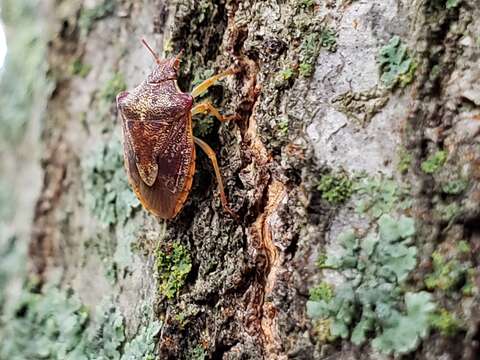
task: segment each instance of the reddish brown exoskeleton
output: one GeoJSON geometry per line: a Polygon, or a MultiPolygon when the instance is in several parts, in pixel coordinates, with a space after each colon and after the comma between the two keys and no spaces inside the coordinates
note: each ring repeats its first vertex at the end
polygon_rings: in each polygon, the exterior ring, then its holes
{"type": "Polygon", "coordinates": [[[226,211],[233,215],[227,204],[220,172],[214,151],[203,141],[193,136],[192,129],[192,116],[200,113],[211,114],[222,122],[231,118],[222,116],[211,103],[205,102],[193,106],[193,100],[221,78],[234,74],[235,70],[228,70],[204,81],[189,93],[181,92],[177,84],[177,73],[180,61],[178,57],[162,60],[143,39],[144,44],[154,57],[157,65],[148,77],[133,90],[123,92],[117,95],[117,106],[122,118],[124,141],[124,150],[125,164],[130,183],[136,195],[146,210],[163,219],[170,219],[176,216],[182,208],[190,191],[195,170],[195,144],[200,145],[212,162],[218,183],[222,204],[226,211]]]}

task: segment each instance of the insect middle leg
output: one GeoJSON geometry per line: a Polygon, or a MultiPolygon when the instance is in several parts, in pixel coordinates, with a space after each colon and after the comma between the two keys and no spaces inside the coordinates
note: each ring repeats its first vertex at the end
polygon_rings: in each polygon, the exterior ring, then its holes
{"type": "Polygon", "coordinates": [[[197,97],[206,91],[209,87],[213,85],[218,81],[228,76],[235,74],[238,70],[232,68],[205,80],[193,89],[191,93],[192,97],[195,98],[197,97]]]}
{"type": "Polygon", "coordinates": [[[194,142],[199,145],[209,158],[212,163],[217,180],[222,205],[226,212],[233,216],[231,217],[237,218],[236,214],[229,208],[227,199],[224,191],[224,187],[222,177],[220,171],[215,153],[207,143],[202,140],[198,138],[194,137],[194,142]]]}
{"type": "Polygon", "coordinates": [[[236,119],[237,117],[236,115],[232,115],[226,116],[222,115],[212,104],[211,102],[205,102],[196,105],[192,108],[191,112],[192,116],[196,115],[197,114],[209,114],[213,116],[218,120],[221,122],[225,122],[236,119]]]}

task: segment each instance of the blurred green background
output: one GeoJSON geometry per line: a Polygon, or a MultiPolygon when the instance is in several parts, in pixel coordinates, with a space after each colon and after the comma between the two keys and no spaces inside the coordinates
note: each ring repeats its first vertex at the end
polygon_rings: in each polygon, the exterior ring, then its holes
{"type": "MultiPolygon", "coordinates": [[[[35,197],[41,182],[39,169],[40,153],[39,140],[42,116],[49,91],[46,76],[46,42],[43,37],[44,27],[39,11],[40,0],[0,0],[0,18],[5,38],[0,35],[0,61],[3,65],[0,70],[0,252],[0,338],[4,338],[4,327],[6,319],[13,310],[15,303],[20,295],[22,286],[25,281],[27,266],[26,261],[27,243],[34,206],[35,197]],[[7,44],[9,49],[3,62],[2,60],[7,44]]],[[[0,340],[0,358],[3,353],[3,347],[0,340]]]]}

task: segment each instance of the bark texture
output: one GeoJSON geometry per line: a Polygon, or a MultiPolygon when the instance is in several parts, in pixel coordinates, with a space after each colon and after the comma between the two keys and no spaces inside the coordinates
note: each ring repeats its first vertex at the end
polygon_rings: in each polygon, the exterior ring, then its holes
{"type": "Polygon", "coordinates": [[[477,0],[244,0],[64,1],[48,3],[48,74],[53,87],[44,116],[41,134],[43,183],[35,207],[28,257],[30,273],[36,280],[33,292],[43,294],[52,283],[63,292],[69,290],[88,310],[89,318],[81,327],[98,329],[97,344],[85,346],[84,359],[103,353],[105,358],[214,359],[387,359],[395,355],[408,359],[475,359],[479,352],[480,311],[479,306],[480,136],[480,5],[477,0]],[[161,222],[145,213],[129,188],[123,169],[120,122],[114,102],[116,93],[139,84],[153,67],[152,57],[139,42],[141,36],[167,57],[184,49],[179,84],[184,91],[209,76],[234,65],[241,71],[212,88],[206,96],[226,114],[238,114],[238,121],[220,124],[207,117],[197,119],[194,132],[212,146],[218,156],[230,205],[240,220],[236,221],[223,211],[209,159],[197,148],[197,168],[190,196],[176,220],[161,222]],[[400,258],[387,264],[372,250],[367,255],[359,250],[372,234],[384,240],[396,225],[388,223],[389,219],[399,224],[416,223],[413,233],[400,227],[388,250],[400,258]],[[118,314],[115,341],[105,334],[110,325],[105,314],[118,314]],[[353,228],[358,245],[344,245],[341,234],[353,228]],[[365,300],[363,289],[380,298],[380,286],[387,286],[388,299],[365,300]],[[411,344],[395,344],[402,331],[415,334],[411,344]],[[311,309],[322,302],[340,306],[318,314],[311,309]],[[353,284],[354,298],[341,297],[343,285],[353,284]],[[355,265],[346,264],[345,253],[351,250],[355,265]],[[134,351],[136,342],[153,346],[134,351]],[[101,303],[108,310],[95,317],[101,303]],[[388,304],[389,314],[381,314],[382,304],[388,304]],[[327,265],[336,256],[342,265],[327,265]],[[371,267],[375,285],[367,281],[371,267]],[[396,275],[381,273],[379,268],[391,270],[396,275]],[[115,350],[107,355],[107,340],[115,350]],[[420,330],[411,321],[425,324],[420,330]]]}

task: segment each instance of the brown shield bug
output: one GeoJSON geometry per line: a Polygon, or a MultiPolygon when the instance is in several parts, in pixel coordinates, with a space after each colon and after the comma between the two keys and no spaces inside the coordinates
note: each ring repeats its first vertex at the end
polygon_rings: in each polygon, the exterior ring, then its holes
{"type": "Polygon", "coordinates": [[[222,204],[226,211],[234,215],[228,207],[218,163],[214,151],[203,141],[193,136],[192,127],[192,116],[201,113],[212,115],[221,121],[228,121],[232,117],[225,117],[208,101],[193,106],[194,99],[203,93],[217,81],[236,72],[232,69],[209,78],[193,89],[191,93],[181,93],[176,81],[180,61],[179,57],[162,60],[142,38],[142,42],[155,58],[156,66],[144,81],[132,90],[119,93],[116,99],[118,109],[121,115],[124,140],[124,151],[125,165],[130,184],[144,208],[159,218],[170,219],[176,216],[182,208],[190,191],[195,170],[195,144],[201,147],[211,160],[217,180],[222,204]]]}

